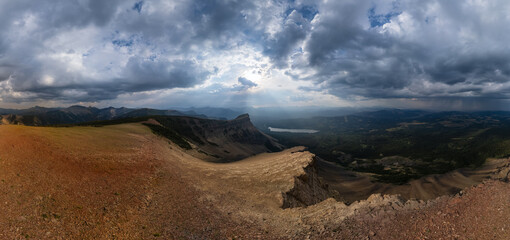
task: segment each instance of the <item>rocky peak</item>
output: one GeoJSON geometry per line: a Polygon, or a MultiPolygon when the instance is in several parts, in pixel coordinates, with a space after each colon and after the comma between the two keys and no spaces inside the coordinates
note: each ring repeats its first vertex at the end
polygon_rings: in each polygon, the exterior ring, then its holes
{"type": "Polygon", "coordinates": [[[245,114],[240,115],[233,120],[247,120],[245,119],[249,120],[250,119],[249,114],[245,113],[245,114]]]}

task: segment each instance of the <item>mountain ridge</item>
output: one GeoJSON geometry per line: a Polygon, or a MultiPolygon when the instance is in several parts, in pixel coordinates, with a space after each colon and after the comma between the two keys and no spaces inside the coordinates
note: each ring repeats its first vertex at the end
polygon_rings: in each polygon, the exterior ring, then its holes
{"type": "Polygon", "coordinates": [[[66,124],[72,124],[96,121],[110,120],[137,117],[156,115],[173,116],[189,116],[203,118],[210,118],[209,116],[191,111],[165,110],[146,108],[128,108],[122,107],[118,108],[110,107],[105,108],[87,107],[79,105],[75,105],[65,108],[48,108],[37,106],[26,109],[0,109],[0,124],[26,125],[31,126],[40,126],[66,124]]]}
{"type": "Polygon", "coordinates": [[[212,162],[233,162],[263,152],[278,152],[284,149],[283,145],[277,142],[277,140],[259,131],[251,122],[248,114],[244,114],[232,120],[224,120],[208,119],[185,116],[154,116],[144,123],[147,126],[154,132],[167,138],[176,143],[181,147],[190,149],[195,148],[206,156],[201,156],[202,159],[212,162]],[[190,145],[183,142],[181,138],[184,138],[190,145]]]}

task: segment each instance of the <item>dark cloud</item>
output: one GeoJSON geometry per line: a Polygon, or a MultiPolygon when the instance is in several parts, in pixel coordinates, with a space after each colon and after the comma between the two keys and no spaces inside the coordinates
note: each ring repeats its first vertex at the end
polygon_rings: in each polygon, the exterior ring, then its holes
{"type": "Polygon", "coordinates": [[[431,76],[432,80],[443,82],[450,85],[465,82],[475,83],[492,82],[507,82],[510,75],[510,64],[508,55],[505,52],[495,53],[488,52],[481,55],[479,54],[475,54],[461,55],[444,59],[438,59],[434,64],[427,69],[431,76]]]}
{"type": "Polygon", "coordinates": [[[123,90],[131,92],[143,91],[159,89],[176,88],[182,88],[191,87],[203,82],[209,74],[208,70],[203,69],[195,62],[187,60],[174,60],[176,61],[158,60],[142,59],[138,57],[131,57],[128,62],[125,69],[125,78],[115,81],[114,84],[118,84],[123,90]]]}
{"type": "MultiPolygon", "coordinates": [[[[490,97],[501,97],[504,89],[495,92],[487,90],[491,85],[508,83],[510,78],[510,49],[504,46],[504,39],[509,39],[508,34],[497,34],[498,29],[503,32],[503,26],[495,20],[487,20],[487,16],[503,16],[505,12],[499,10],[490,4],[489,9],[483,9],[475,4],[462,1],[451,3],[428,1],[418,4],[407,1],[389,3],[386,12],[380,12],[378,2],[362,1],[332,1],[320,5],[318,20],[313,23],[305,44],[304,63],[296,61],[292,69],[297,72],[302,72],[304,67],[317,72],[312,75],[305,75],[309,79],[321,83],[322,89],[343,98],[358,96],[366,98],[437,97],[479,97],[480,99],[490,97]],[[490,25],[489,21],[494,21],[494,25],[490,25]]],[[[296,79],[300,79],[301,75],[289,73],[296,79]]]]}
{"type": "Polygon", "coordinates": [[[333,60],[338,55],[345,54],[347,49],[360,50],[372,44],[380,45],[384,42],[374,41],[371,33],[365,30],[357,19],[364,15],[368,5],[367,1],[333,1],[320,9],[319,18],[318,22],[315,24],[314,29],[310,34],[310,39],[307,41],[305,50],[310,53],[309,60],[310,64],[317,65],[333,60]]]}
{"type": "Polygon", "coordinates": [[[239,84],[246,88],[249,88],[259,86],[254,82],[249,80],[243,77],[239,77],[238,80],[239,84]]]}
{"type": "Polygon", "coordinates": [[[310,26],[309,22],[303,17],[303,15],[296,10],[293,10],[286,18],[283,25],[282,30],[275,35],[275,36],[268,39],[265,45],[264,53],[272,58],[279,67],[284,67],[289,63],[287,58],[292,51],[296,48],[296,44],[298,43],[306,37],[309,30],[310,26]]]}
{"type": "Polygon", "coordinates": [[[245,14],[243,14],[243,10],[251,9],[255,6],[249,1],[227,0],[203,0],[193,2],[190,10],[192,11],[190,20],[191,20],[196,31],[198,38],[205,38],[218,37],[225,33],[238,32],[234,30],[247,30],[248,23],[245,14]]]}
{"type": "Polygon", "coordinates": [[[162,44],[166,44],[170,43],[182,52],[188,52],[190,47],[201,45],[204,41],[219,48],[227,48],[232,45],[236,45],[238,41],[243,41],[246,36],[255,31],[253,26],[257,25],[257,19],[251,15],[253,10],[257,8],[252,1],[236,0],[196,0],[192,1],[186,1],[176,2],[169,5],[163,1],[155,1],[143,2],[143,5],[136,5],[138,2],[133,6],[136,14],[132,12],[121,12],[116,18],[115,24],[119,31],[132,35],[142,35],[148,42],[162,44]],[[148,9],[147,11],[139,11],[135,6],[148,9]]]}
{"type": "Polygon", "coordinates": [[[2,11],[3,19],[7,25],[13,20],[19,21],[31,15],[37,17],[39,33],[49,33],[54,30],[61,28],[72,28],[85,26],[89,24],[95,24],[99,26],[104,26],[112,19],[120,1],[120,0],[105,1],[99,0],[86,0],[82,1],[74,0],[59,0],[51,1],[45,0],[33,2],[33,1],[22,0],[18,1],[6,1],[2,3],[2,11]]]}
{"type": "MultiPolygon", "coordinates": [[[[43,83],[33,81],[19,86],[15,85],[14,90],[33,93],[33,98],[51,100],[65,100],[87,102],[99,101],[116,98],[120,94],[172,88],[185,88],[194,86],[203,82],[209,73],[207,70],[203,69],[194,62],[186,60],[180,60],[172,61],[143,59],[136,57],[132,57],[128,62],[124,71],[123,78],[118,78],[113,80],[99,81],[95,81],[88,79],[76,79],[65,84],[48,86],[43,83]]],[[[24,98],[25,101],[36,100],[24,98]]]]}
{"type": "Polygon", "coordinates": [[[12,67],[8,66],[4,66],[0,65],[0,82],[7,80],[8,80],[13,73],[12,67]]]}
{"type": "MultiPolygon", "coordinates": [[[[52,56],[61,54],[65,50],[66,54],[76,55],[74,49],[54,49],[47,49],[44,45],[52,43],[47,41],[61,34],[94,26],[99,30],[107,33],[103,38],[119,49],[126,47],[133,53],[138,53],[145,50],[152,43],[143,41],[153,39],[151,34],[144,36],[137,33],[127,35],[117,31],[124,25],[118,22],[129,12],[122,11],[123,6],[129,9],[129,5],[122,5],[120,1],[110,1],[91,0],[87,1],[39,1],[33,4],[27,1],[0,3],[1,12],[7,14],[0,16],[5,20],[0,23],[4,37],[0,43],[5,39],[13,41],[17,37],[21,41],[16,41],[9,44],[0,45],[0,82],[11,78],[9,85],[5,85],[0,97],[4,101],[33,101],[40,100],[71,101],[97,101],[116,98],[119,94],[164,89],[191,87],[201,83],[207,79],[209,72],[195,61],[189,59],[177,60],[170,60],[164,57],[159,58],[155,55],[146,57],[133,56],[118,67],[117,73],[105,78],[92,78],[82,73],[70,71],[67,65],[52,61],[52,56]],[[28,35],[24,36],[17,28],[26,29],[28,35]],[[112,39],[107,35],[110,28],[113,34],[112,39]]],[[[130,3],[139,14],[145,4],[142,2],[130,3]]],[[[158,24],[154,22],[147,25],[147,29],[155,28],[165,33],[165,29],[158,29],[158,24]]],[[[103,46],[95,46],[91,43],[90,51],[82,56],[88,57],[90,52],[95,53],[95,48],[103,46]]],[[[98,69],[93,70],[107,71],[113,67],[103,65],[104,70],[98,69]]],[[[82,47],[71,42],[66,42],[72,47],[82,47]]],[[[152,44],[152,48],[159,47],[152,44]]],[[[171,32],[167,34],[179,34],[171,32]]],[[[222,21],[217,19],[213,21],[222,21]]]]}

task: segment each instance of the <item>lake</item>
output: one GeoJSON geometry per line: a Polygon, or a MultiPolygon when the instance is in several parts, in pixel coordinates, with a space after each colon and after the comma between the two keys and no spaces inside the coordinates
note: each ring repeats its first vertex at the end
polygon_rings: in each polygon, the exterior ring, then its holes
{"type": "Polygon", "coordinates": [[[308,129],[293,129],[277,128],[269,127],[268,129],[272,132],[279,132],[296,133],[308,133],[308,134],[320,132],[318,130],[308,129]]]}

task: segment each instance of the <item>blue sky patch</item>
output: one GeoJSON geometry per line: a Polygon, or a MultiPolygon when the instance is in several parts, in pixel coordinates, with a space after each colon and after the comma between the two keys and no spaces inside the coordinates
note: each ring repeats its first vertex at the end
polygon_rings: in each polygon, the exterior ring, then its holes
{"type": "Polygon", "coordinates": [[[314,7],[310,6],[304,6],[300,8],[291,8],[287,9],[285,13],[287,17],[289,15],[295,10],[303,16],[303,18],[307,19],[309,21],[313,20],[313,19],[318,12],[314,7]]]}
{"type": "Polygon", "coordinates": [[[368,10],[368,17],[370,22],[370,26],[373,28],[374,27],[378,27],[390,22],[391,18],[397,16],[401,14],[401,12],[391,12],[384,14],[375,14],[375,7],[373,7],[368,10]]]}
{"type": "Polygon", "coordinates": [[[144,2],[145,1],[138,1],[140,2],[136,2],[134,5],[132,9],[135,10],[139,13],[141,12],[144,2]]]}
{"type": "Polygon", "coordinates": [[[129,47],[133,45],[134,43],[133,39],[126,40],[124,39],[117,39],[112,41],[112,44],[119,47],[129,47]]]}

